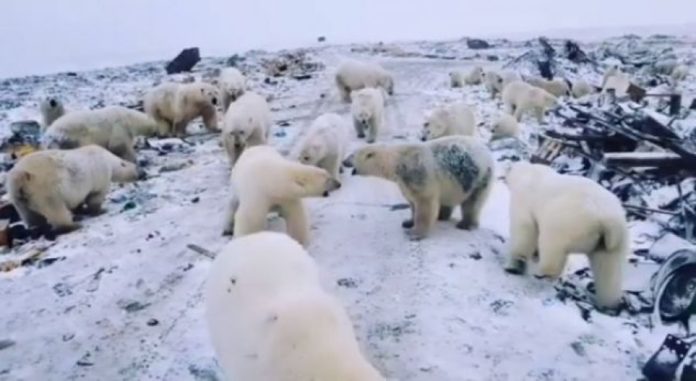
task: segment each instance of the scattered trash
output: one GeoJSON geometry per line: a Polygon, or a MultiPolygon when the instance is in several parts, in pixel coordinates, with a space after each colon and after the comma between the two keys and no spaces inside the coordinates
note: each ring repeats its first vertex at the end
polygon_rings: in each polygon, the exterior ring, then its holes
{"type": "Polygon", "coordinates": [[[216,254],[207,249],[195,244],[188,244],[187,247],[193,251],[194,251],[211,259],[215,258],[216,254]]]}
{"type": "Polygon", "coordinates": [[[263,61],[262,64],[269,76],[273,77],[288,76],[298,79],[304,79],[311,78],[311,73],[324,69],[324,64],[312,61],[308,54],[305,51],[299,50],[300,51],[283,53],[279,57],[263,61]]]}
{"type": "Polygon", "coordinates": [[[668,380],[687,381],[692,381],[694,378],[684,378],[684,373],[679,379],[675,378],[678,369],[680,365],[689,352],[692,344],[673,335],[667,335],[663,343],[656,353],[650,358],[643,368],[642,372],[648,381],[664,381],[668,380]]]}
{"type": "Polygon", "coordinates": [[[166,70],[167,74],[174,74],[184,72],[189,72],[200,60],[200,53],[198,47],[183,49],[175,58],[166,65],[166,70]]]}
{"type": "Polygon", "coordinates": [[[159,323],[160,322],[156,319],[152,318],[148,320],[146,324],[149,326],[157,326],[159,323]]]}
{"type": "Polygon", "coordinates": [[[117,303],[118,307],[122,309],[129,313],[140,311],[150,306],[152,304],[150,303],[144,303],[144,304],[137,301],[121,299],[117,303]]]}
{"type": "Polygon", "coordinates": [[[325,42],[326,41],[326,37],[322,36],[321,36],[319,37],[318,37],[317,41],[321,43],[321,42],[325,42]]]}
{"type": "Polygon", "coordinates": [[[123,206],[121,210],[121,212],[123,212],[134,209],[137,205],[136,202],[131,200],[132,201],[127,201],[123,206]]]}
{"type": "Polygon", "coordinates": [[[342,278],[337,280],[337,285],[341,287],[350,288],[357,288],[357,283],[354,279],[350,278],[342,278]]]}
{"type": "Polygon", "coordinates": [[[6,349],[15,345],[16,343],[15,341],[7,339],[0,339],[0,351],[6,349]]]}

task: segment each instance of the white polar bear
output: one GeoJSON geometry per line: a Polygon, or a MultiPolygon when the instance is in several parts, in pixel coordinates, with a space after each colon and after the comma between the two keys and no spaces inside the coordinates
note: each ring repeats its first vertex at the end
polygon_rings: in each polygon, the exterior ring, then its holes
{"type": "Polygon", "coordinates": [[[612,90],[617,97],[623,97],[627,95],[631,82],[630,77],[628,74],[621,72],[615,72],[615,73],[606,77],[602,89],[602,93],[606,93],[612,90]]]}
{"type": "Polygon", "coordinates": [[[532,258],[538,250],[538,262],[535,275],[556,278],[562,275],[568,254],[586,254],[589,258],[595,282],[597,302],[598,306],[613,308],[619,304],[622,292],[622,268],[629,251],[629,235],[624,208],[616,196],[593,181],[584,177],[558,174],[549,166],[519,162],[512,165],[506,177],[511,196],[510,205],[510,247],[506,270],[515,273],[524,273],[525,261],[532,258]]]}
{"type": "Polygon", "coordinates": [[[566,81],[561,79],[548,80],[544,78],[532,77],[527,79],[527,82],[533,86],[543,89],[557,97],[570,96],[571,92],[570,87],[566,81]]]}
{"type": "Polygon", "coordinates": [[[595,93],[596,89],[586,81],[581,78],[573,83],[571,91],[573,96],[576,98],[582,98],[588,95],[595,93]]]}
{"type": "Polygon", "coordinates": [[[425,141],[447,136],[461,135],[468,136],[472,136],[476,135],[476,119],[473,108],[464,102],[456,102],[443,105],[437,108],[428,115],[424,124],[422,133],[421,140],[425,141]]]}
{"type": "Polygon", "coordinates": [[[226,112],[232,102],[242,96],[247,89],[246,78],[237,68],[231,67],[221,69],[217,82],[218,87],[220,88],[221,96],[221,100],[223,111],[226,112]]]}
{"type": "Polygon", "coordinates": [[[478,85],[482,83],[482,80],[484,71],[481,66],[475,66],[467,75],[459,71],[453,71],[449,73],[451,87],[456,88],[462,87],[465,85],[478,85]]]}
{"type": "Polygon", "coordinates": [[[208,330],[219,362],[229,380],[252,381],[383,381],[386,380],[363,356],[348,315],[337,299],[322,288],[316,263],[299,244],[283,234],[271,232],[262,232],[232,240],[215,258],[205,287],[205,311],[208,330]]]}
{"type": "Polygon", "coordinates": [[[689,74],[689,67],[685,65],[677,65],[673,70],[671,74],[671,77],[674,83],[679,82],[685,80],[689,74]]]}
{"type": "Polygon", "coordinates": [[[514,72],[506,71],[499,73],[495,71],[488,71],[481,74],[486,88],[489,92],[491,94],[491,98],[494,99],[497,95],[501,93],[506,85],[514,81],[520,80],[520,76],[514,72]]]}
{"type": "Polygon", "coordinates": [[[352,100],[351,109],[354,127],[358,138],[366,138],[365,132],[367,131],[367,143],[373,143],[376,139],[384,122],[384,114],[385,96],[383,90],[374,88],[365,88],[360,90],[354,91],[350,95],[352,100]]]}
{"type": "Polygon", "coordinates": [[[497,139],[511,137],[518,137],[520,133],[520,127],[518,121],[512,116],[508,114],[503,114],[493,123],[491,131],[492,133],[492,139],[497,139]]]}
{"type": "Polygon", "coordinates": [[[313,165],[326,170],[336,179],[340,179],[340,175],[341,163],[345,155],[348,141],[348,123],[344,118],[334,113],[328,113],[320,116],[313,122],[306,136],[300,141],[297,151],[294,155],[301,163],[308,165],[313,165]]]}
{"type": "Polygon", "coordinates": [[[65,114],[65,109],[63,103],[58,99],[54,97],[48,97],[43,99],[40,103],[40,111],[42,118],[42,130],[45,130],[49,126],[56,120],[65,114]]]}
{"type": "Polygon", "coordinates": [[[219,102],[219,93],[217,88],[213,85],[201,82],[185,83],[170,83],[161,84],[150,90],[144,97],[144,108],[146,113],[158,122],[159,128],[158,134],[161,138],[173,135],[185,137],[187,125],[194,119],[200,116],[206,128],[210,131],[217,131],[217,106],[219,102]]]}
{"type": "Polygon", "coordinates": [[[99,109],[74,111],[69,113],[53,122],[44,134],[43,141],[44,146],[48,148],[60,148],[64,149],[75,148],[87,145],[94,144],[104,147],[114,154],[125,160],[136,163],[136,154],[134,148],[134,141],[137,136],[151,136],[157,133],[158,126],[156,121],[144,113],[121,106],[109,106],[99,109]]]}
{"type": "Polygon", "coordinates": [[[65,233],[79,228],[81,226],[74,222],[72,213],[86,206],[86,212],[93,215],[102,213],[102,205],[107,195],[111,182],[132,182],[138,179],[139,173],[135,165],[119,158],[100,146],[91,145],[69,150],[45,150],[35,152],[21,158],[7,175],[7,186],[9,197],[24,222],[30,227],[42,226],[47,223],[57,233],[65,233]]]}
{"type": "Polygon", "coordinates": [[[354,167],[353,174],[357,175],[378,177],[395,182],[411,206],[411,218],[402,223],[402,228],[411,229],[408,233],[411,240],[419,240],[426,237],[437,220],[450,220],[454,207],[460,207],[462,217],[456,227],[466,230],[478,228],[480,212],[487,199],[493,184],[494,161],[490,151],[481,139],[463,136],[452,136],[421,143],[388,144],[369,145],[360,149],[346,159],[344,165],[354,167]]]}
{"type": "Polygon", "coordinates": [[[272,118],[270,108],[265,98],[254,92],[246,92],[232,104],[225,114],[223,122],[222,135],[223,144],[226,150],[231,166],[234,166],[237,161],[244,150],[248,147],[265,144],[268,142],[272,122],[272,118]]]}
{"type": "Polygon", "coordinates": [[[389,95],[393,95],[394,91],[394,83],[392,75],[380,65],[376,63],[356,61],[357,60],[347,60],[340,65],[336,74],[335,79],[341,99],[345,102],[351,102],[351,92],[367,88],[381,88],[389,95]]]}
{"type": "Polygon", "coordinates": [[[340,183],[325,170],[286,159],[273,146],[261,145],[248,148],[243,152],[231,173],[232,196],[230,202],[224,234],[239,237],[265,230],[267,214],[273,210],[279,210],[280,216],[285,220],[287,233],[305,247],[309,240],[309,224],[302,198],[325,196],[340,187],[340,183]]]}
{"type": "Polygon", "coordinates": [[[539,123],[542,123],[545,112],[557,104],[557,98],[553,95],[542,89],[531,85],[518,79],[508,84],[503,91],[502,98],[506,111],[520,121],[523,115],[527,113],[533,113],[539,123]]]}

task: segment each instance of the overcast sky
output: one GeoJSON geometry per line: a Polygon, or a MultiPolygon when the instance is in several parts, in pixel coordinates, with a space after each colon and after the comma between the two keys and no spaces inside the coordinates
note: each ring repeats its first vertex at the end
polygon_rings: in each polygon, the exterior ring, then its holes
{"type": "Polygon", "coordinates": [[[696,0],[354,0],[24,0],[0,0],[0,77],[90,68],[172,57],[183,47],[200,46],[203,55],[226,55],[254,48],[272,49],[313,44],[318,36],[323,35],[331,42],[350,42],[453,38],[469,35],[515,35],[521,32],[566,28],[624,27],[628,26],[696,24],[696,0]]]}

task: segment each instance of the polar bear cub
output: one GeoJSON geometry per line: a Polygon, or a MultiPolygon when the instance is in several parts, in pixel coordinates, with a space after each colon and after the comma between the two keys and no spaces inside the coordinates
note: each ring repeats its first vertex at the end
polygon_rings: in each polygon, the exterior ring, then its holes
{"type": "Polygon", "coordinates": [[[351,321],[339,301],[322,288],[316,263],[299,244],[283,234],[271,232],[262,232],[232,240],[215,258],[204,290],[206,322],[219,363],[230,380],[263,381],[383,381],[386,380],[365,358],[356,339],[351,321]]]}
{"type": "Polygon", "coordinates": [[[493,184],[494,163],[491,152],[483,141],[477,138],[462,136],[454,136],[437,139],[423,143],[389,144],[369,145],[357,151],[346,159],[345,165],[354,167],[353,174],[378,177],[395,182],[411,206],[411,218],[402,223],[402,228],[411,229],[408,233],[412,240],[424,239],[429,233],[436,220],[450,220],[454,206],[460,206],[462,218],[456,227],[466,230],[478,228],[480,212],[487,199],[493,184]]]}
{"type": "Polygon", "coordinates": [[[515,119],[519,122],[525,113],[533,113],[539,123],[543,122],[545,112],[557,104],[557,98],[543,89],[531,85],[518,79],[508,84],[503,91],[502,98],[507,113],[514,115],[515,119]]]}
{"type": "Polygon", "coordinates": [[[365,138],[367,133],[367,143],[374,143],[384,123],[384,114],[385,96],[383,90],[374,88],[365,88],[351,93],[352,104],[351,105],[351,111],[353,119],[353,124],[358,138],[365,138]]]}
{"type": "Polygon", "coordinates": [[[60,118],[51,124],[43,138],[43,143],[45,147],[68,149],[94,144],[104,147],[117,156],[132,163],[136,163],[136,154],[134,149],[135,137],[140,136],[151,136],[157,133],[158,125],[156,121],[144,113],[121,106],[108,106],[100,109],[74,111],[60,118]]]}
{"type": "Polygon", "coordinates": [[[212,131],[217,131],[217,112],[216,108],[219,103],[219,96],[218,89],[213,85],[201,82],[185,83],[162,83],[150,90],[144,97],[144,108],[146,113],[158,122],[158,135],[162,137],[174,136],[185,136],[187,126],[191,121],[200,116],[207,130],[212,131]]]}
{"type": "Polygon", "coordinates": [[[335,79],[341,99],[345,102],[351,102],[351,92],[367,88],[380,88],[384,90],[386,94],[393,95],[394,91],[394,81],[392,75],[379,64],[370,62],[364,62],[353,60],[345,60],[339,67],[336,74],[335,79]]]}
{"type": "Polygon", "coordinates": [[[62,116],[66,114],[65,108],[62,102],[58,99],[54,97],[47,97],[42,99],[39,106],[42,119],[42,130],[44,130],[50,126],[53,122],[62,116]]]}
{"type": "Polygon", "coordinates": [[[239,237],[265,230],[267,214],[273,210],[278,210],[281,217],[285,220],[287,233],[305,247],[309,240],[309,224],[302,198],[326,196],[332,191],[340,188],[340,183],[324,169],[302,164],[285,158],[272,146],[260,145],[245,149],[232,171],[231,176],[232,196],[230,201],[224,234],[239,237]]]}
{"type": "Polygon", "coordinates": [[[86,205],[86,213],[96,215],[102,213],[102,207],[112,182],[130,182],[138,180],[139,174],[135,165],[119,158],[100,146],[90,145],[69,150],[50,150],[38,151],[23,157],[7,174],[7,186],[9,197],[24,222],[30,227],[43,226],[46,222],[57,233],[65,233],[76,229],[81,226],[73,221],[73,212],[86,205]]]}
{"type": "Polygon", "coordinates": [[[221,101],[224,113],[228,110],[230,104],[243,95],[247,88],[245,76],[237,68],[231,67],[221,69],[217,83],[221,93],[221,101]]]}
{"type": "Polygon", "coordinates": [[[269,136],[272,123],[271,111],[266,99],[257,93],[253,92],[245,92],[238,100],[231,104],[224,117],[223,123],[222,136],[223,144],[226,150],[231,166],[234,166],[242,153],[246,148],[267,143],[269,136]]]}
{"type": "Polygon", "coordinates": [[[629,235],[624,208],[616,196],[593,181],[584,177],[558,174],[549,166],[519,162],[512,165],[506,177],[511,196],[510,205],[510,246],[506,270],[515,273],[524,273],[525,263],[538,251],[538,263],[534,275],[556,278],[562,274],[569,254],[579,253],[588,255],[595,283],[597,304],[602,307],[615,308],[620,302],[622,291],[622,268],[629,251],[629,235]]]}
{"type": "Polygon", "coordinates": [[[302,163],[308,165],[313,165],[326,170],[337,180],[340,178],[341,163],[345,155],[348,141],[348,131],[347,121],[342,117],[334,113],[328,113],[320,116],[313,122],[306,136],[300,142],[295,157],[302,163]]]}
{"type": "Polygon", "coordinates": [[[454,102],[454,103],[442,105],[434,110],[427,116],[423,126],[421,140],[425,141],[447,136],[461,135],[468,136],[474,136],[476,133],[476,120],[473,108],[464,102],[454,102]]]}

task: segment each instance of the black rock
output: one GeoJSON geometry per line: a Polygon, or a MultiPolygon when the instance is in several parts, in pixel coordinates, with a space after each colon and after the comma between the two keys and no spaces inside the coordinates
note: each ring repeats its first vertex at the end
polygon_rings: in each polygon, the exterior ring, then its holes
{"type": "Polygon", "coordinates": [[[491,47],[489,43],[484,40],[480,39],[467,39],[467,44],[468,48],[473,49],[487,49],[491,47]]]}
{"type": "Polygon", "coordinates": [[[147,323],[148,326],[155,326],[159,324],[159,321],[156,319],[152,318],[148,320],[147,323]]]}
{"type": "Polygon", "coordinates": [[[497,61],[501,60],[500,59],[497,55],[489,55],[485,58],[489,61],[493,61],[491,62],[497,61]]]}
{"type": "Polygon", "coordinates": [[[198,47],[183,49],[173,60],[166,65],[166,70],[167,74],[174,74],[184,72],[189,72],[200,60],[200,53],[198,47]]]}
{"type": "Polygon", "coordinates": [[[320,42],[324,42],[326,41],[326,37],[322,36],[318,37],[317,41],[320,42]]]}

